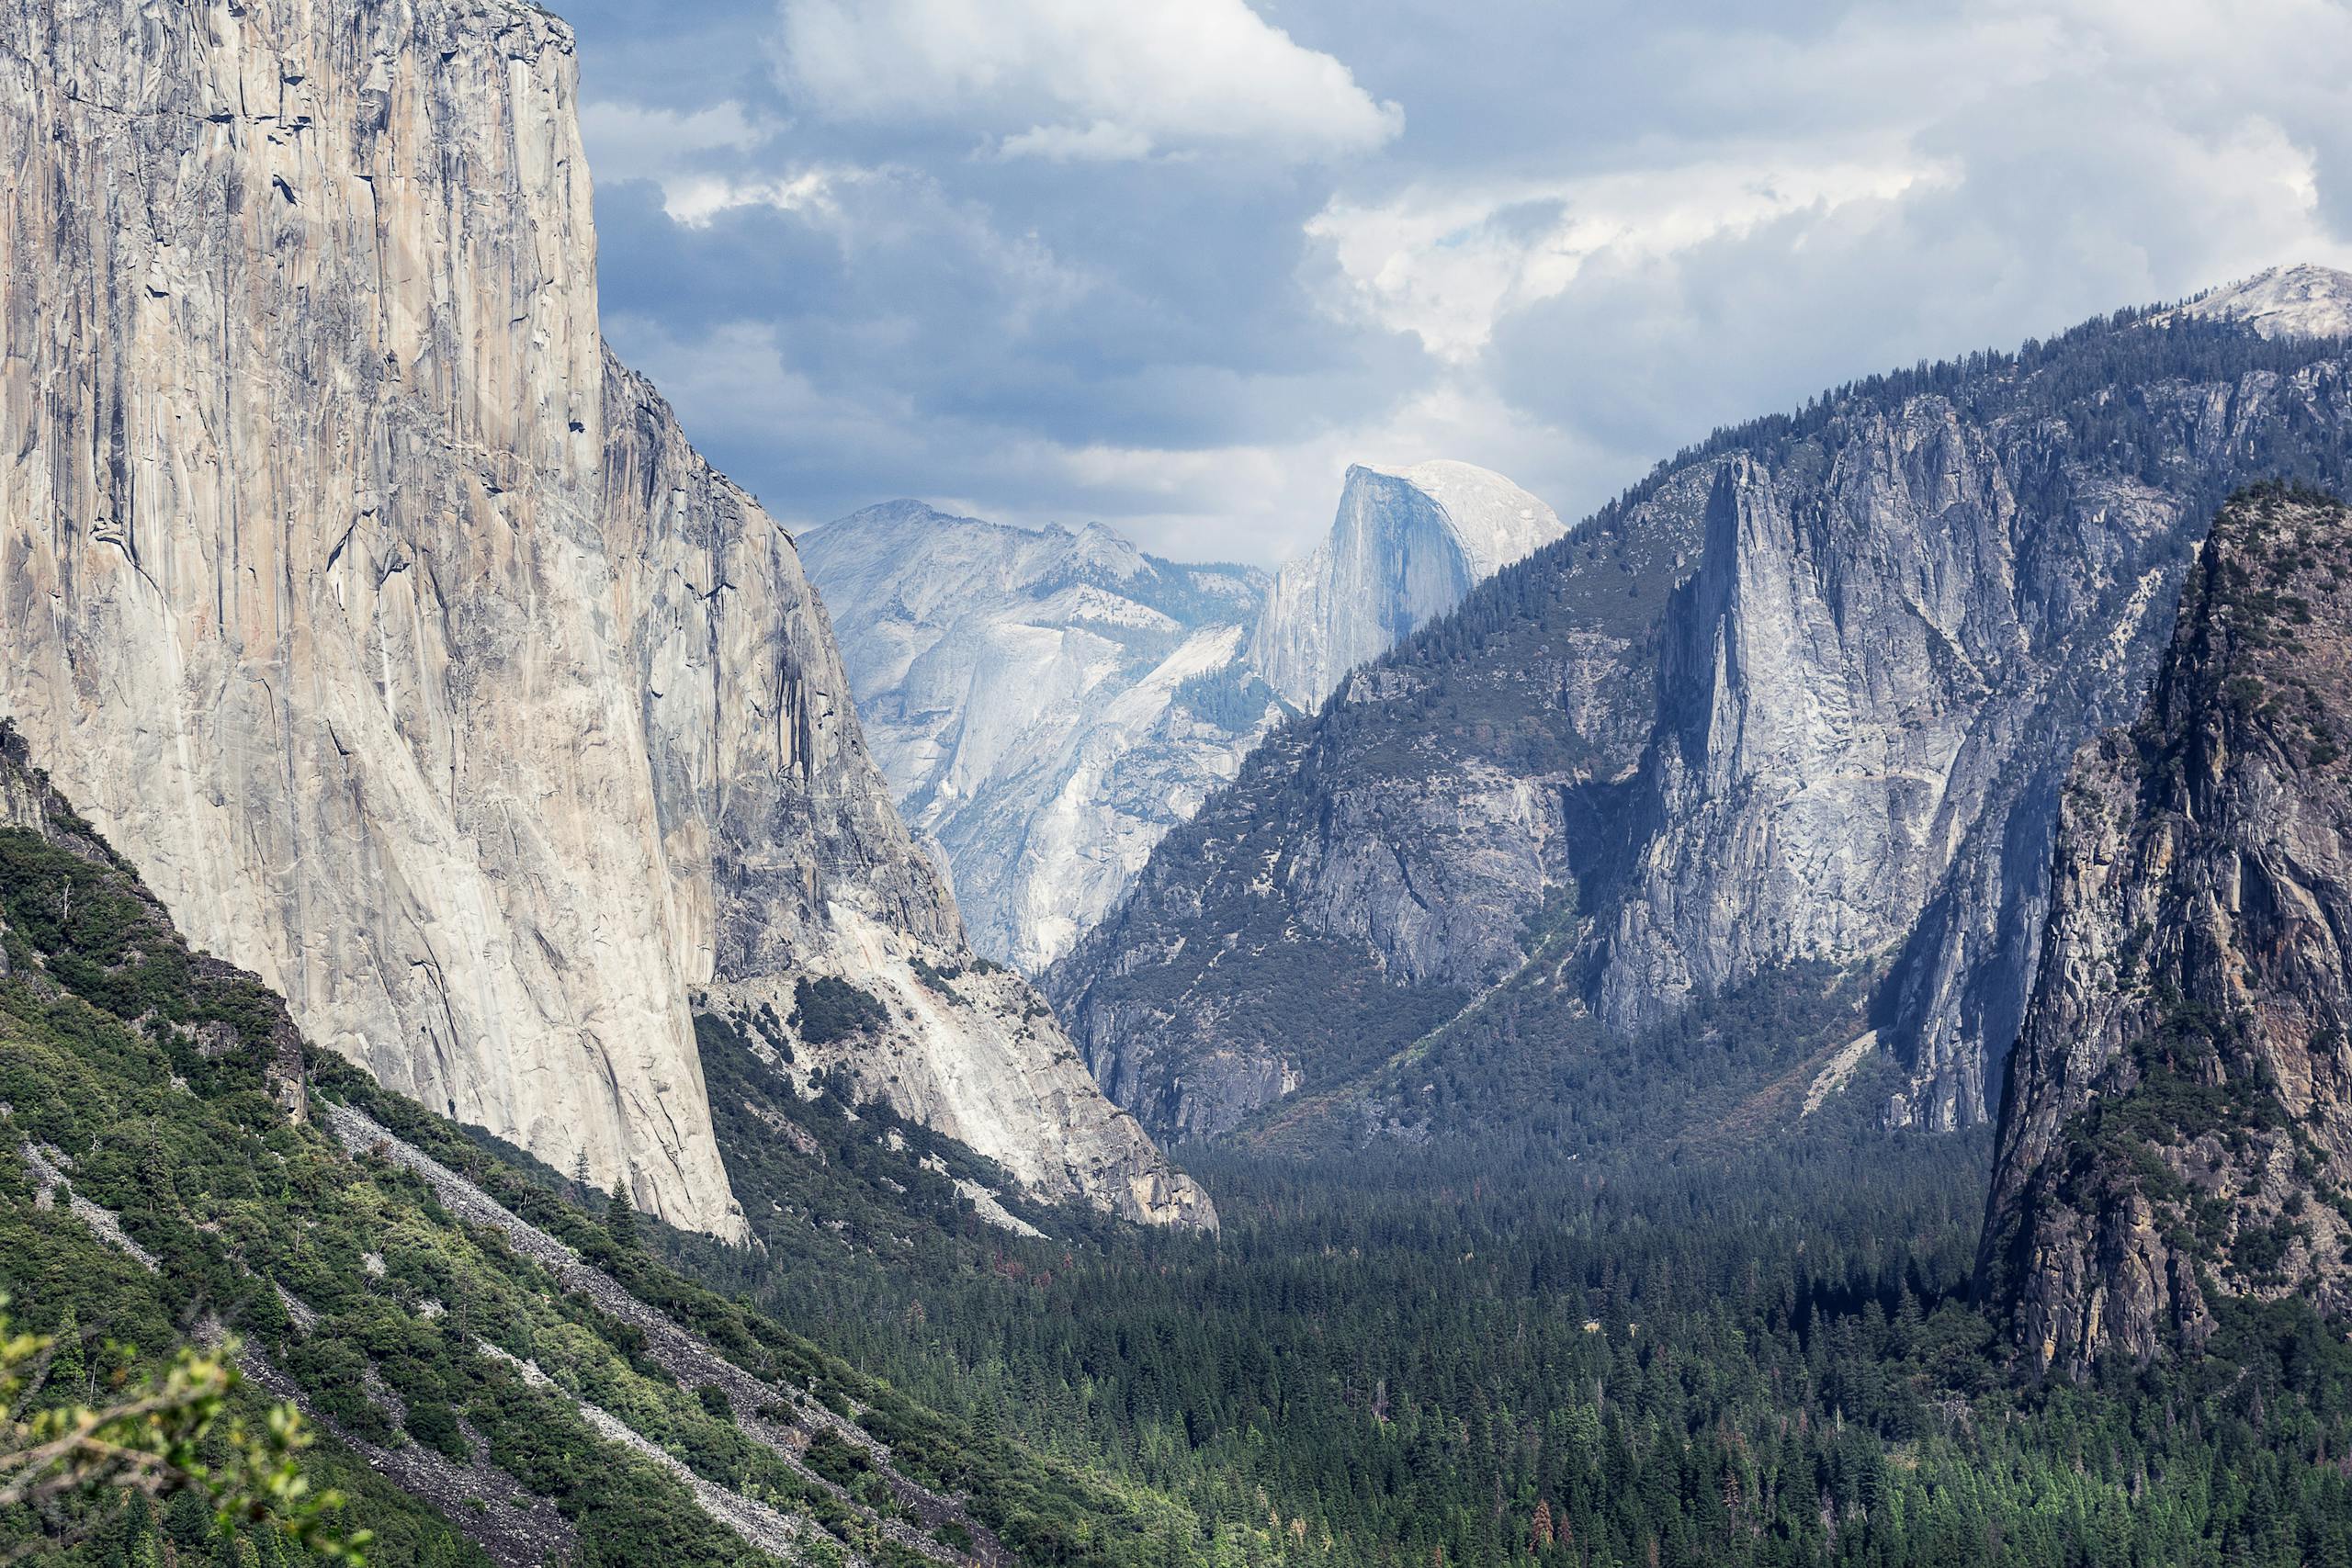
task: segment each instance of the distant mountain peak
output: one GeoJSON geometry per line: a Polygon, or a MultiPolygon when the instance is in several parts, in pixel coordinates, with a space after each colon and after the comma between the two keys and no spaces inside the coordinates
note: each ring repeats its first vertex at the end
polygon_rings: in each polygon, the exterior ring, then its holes
{"type": "Polygon", "coordinates": [[[1340,674],[1453,604],[1476,581],[1565,532],[1553,510],[1502,476],[1464,462],[1349,469],[1332,529],[1311,558],[1285,570],[1279,592],[1257,568],[1152,557],[1105,523],[1030,529],[948,515],[916,502],[885,502],[809,534],[805,554],[832,615],[869,741],[906,816],[950,869],[961,909],[981,950],[1035,971],[1050,964],[1114,906],[1160,837],[1236,774],[1242,758],[1285,713],[1317,703],[1340,674]]]}
{"type": "Polygon", "coordinates": [[[902,530],[858,527],[860,514],[811,535],[806,557],[832,613],[869,742],[912,827],[939,848],[975,940],[986,953],[1039,968],[1110,905],[1159,835],[1232,773],[1260,730],[1279,715],[1272,694],[1229,665],[1266,590],[1263,576],[1248,569],[1171,562],[1144,554],[1111,525],[1023,527],[935,515],[902,530]],[[1218,688],[1182,693],[1189,680],[1218,688]]]}
{"type": "Polygon", "coordinates": [[[1407,467],[1358,465],[1363,471],[1403,480],[1436,502],[1446,516],[1449,531],[1462,547],[1475,581],[1484,578],[1561,536],[1567,530],[1552,508],[1500,473],[1454,459],[1431,459],[1407,467]]]}
{"type": "Polygon", "coordinates": [[[1457,604],[1474,584],[1567,532],[1553,510],[1505,477],[1470,464],[1441,459],[1397,468],[1356,464],[1348,470],[1331,532],[1311,555],[1283,569],[1252,637],[1250,657],[1269,683],[1295,706],[1312,709],[1347,672],[1457,604]]]}
{"type": "Polygon", "coordinates": [[[2300,264],[2269,268],[2212,290],[2182,306],[2177,314],[2197,318],[2242,321],[2265,337],[2299,336],[2322,337],[2352,336],[2352,273],[2313,264],[2300,264]]]}
{"type": "Polygon", "coordinates": [[[1148,561],[1131,541],[1123,535],[1101,522],[1090,522],[1076,535],[1072,551],[1073,559],[1102,568],[1123,579],[1136,576],[1148,570],[1148,561]]]}

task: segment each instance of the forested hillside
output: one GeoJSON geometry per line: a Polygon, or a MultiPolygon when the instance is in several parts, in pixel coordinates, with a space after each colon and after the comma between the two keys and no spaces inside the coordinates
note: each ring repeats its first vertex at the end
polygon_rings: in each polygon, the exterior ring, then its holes
{"type": "MultiPolygon", "coordinates": [[[[2352,1346],[2331,1305],[2338,1265],[2312,1249],[2335,1235],[2333,1066],[2248,1065],[2248,1029],[2341,1055],[2341,1038],[2305,1029],[2343,988],[2343,962],[2284,893],[2247,906],[2272,936],[2224,952],[2185,919],[2102,943],[2043,979],[2050,996],[2097,998],[2120,974],[2128,1005],[2168,1006],[2145,966],[2184,950],[2301,980],[2241,1025],[2201,1008],[2202,1035],[2175,1028],[2119,1056],[2092,1096],[2003,1134],[2010,1150],[2060,1128],[2018,1236],[2154,1241],[2143,1200],[2171,1205],[2162,1244],[2210,1260],[2191,1333],[2070,1342],[2056,1359],[2017,1325],[2052,1281],[2075,1318],[2127,1313],[2135,1258],[2102,1245],[2029,1276],[1996,1233],[1979,1260],[1990,1138],[1883,1126],[1876,1092],[1901,1084],[1893,1063],[1855,1058],[1838,1085],[1810,1069],[1815,1047],[1861,1026],[1867,991],[1835,964],[1792,968],[1627,1041],[1589,1032],[1565,1055],[1430,1053],[1429,1095],[1460,1119],[1370,1139],[1346,1153],[1283,1122],[1191,1151],[1226,1221],[1216,1242],[1110,1228],[1076,1212],[1024,1211],[1045,1235],[949,1223],[896,1235],[843,1199],[763,1225],[789,1269],[685,1242],[690,1267],[797,1321],[824,1321],[842,1353],[976,1426],[1113,1470],[1189,1507],[1198,1529],[1169,1560],[1254,1564],[2278,1564],[2352,1562],[2352,1346]]],[[[2284,757],[2315,794],[2241,784],[2199,795],[2308,824],[2341,808],[2336,738],[2352,696],[2335,672],[2339,629],[2319,613],[2344,579],[2338,503],[2271,487],[2231,504],[2175,646],[2215,649],[2217,623],[2264,668],[2207,660],[2154,709],[2192,716],[2132,737],[2160,764],[2132,774],[2160,796],[2197,755],[2259,772],[2284,757]],[[2202,722],[2192,692],[2222,704],[2202,722]]],[[[2198,897],[2228,886],[2215,856],[2081,855],[2062,847],[2058,866],[2164,864],[2198,897]]],[[[906,1139],[888,1127],[803,1156],[854,1168],[906,1139]]],[[[804,1179],[729,1160],[740,1190],[784,1194],[804,1179]]],[[[705,1063],[715,1085],[745,1046],[709,1032],[705,1063]]],[[[2065,895],[2049,941],[2073,943],[2087,903],[2065,895]]],[[[2050,1028],[2046,1067],[2063,1086],[2072,1034],[2050,1028]]],[[[1568,907],[1526,938],[1539,952],[1567,921],[1568,907]]],[[[2067,809],[2113,811],[2088,785],[2067,809]]]]}
{"type": "MultiPolygon", "coordinates": [[[[126,863],[46,784],[16,735],[0,726],[0,1288],[17,1329],[57,1337],[30,1408],[84,1400],[191,1339],[240,1341],[252,1410],[268,1396],[295,1399],[329,1438],[312,1458],[317,1480],[352,1494],[342,1525],[375,1531],[370,1561],[389,1564],[855,1562],[1136,1562],[1179,1512],[933,1416],[772,1321],[688,1282],[644,1250],[652,1223],[490,1139],[434,1116],[300,1041],[279,1001],[249,975],[188,949],[126,863]]],[[[39,1516],[0,1508],[0,1550],[36,1562],[291,1564],[308,1554],[265,1528],[215,1547],[206,1511],[186,1492],[167,1505],[39,1516]]]]}
{"type": "Polygon", "coordinates": [[[1123,1231],[863,1243],[817,1224],[806,1261],[780,1271],[691,1242],[697,1271],[824,1332],[844,1358],[967,1421],[1180,1499],[1199,1525],[1165,1560],[1226,1565],[1660,1564],[2299,1564],[2339,1561],[2352,1547],[2352,1352],[2339,1330],[2300,1303],[2224,1303],[2202,1353],[2140,1374],[2124,1363],[2086,1389],[2023,1380],[1968,1295],[1986,1169],[1985,1134],[1883,1136],[1850,1119],[1814,1141],[1679,1161],[1562,1160],[1542,1145],[1500,1139],[1473,1156],[1384,1144],[1362,1155],[1309,1162],[1212,1146],[1195,1152],[1226,1223],[1216,1243],[1123,1231]]]}

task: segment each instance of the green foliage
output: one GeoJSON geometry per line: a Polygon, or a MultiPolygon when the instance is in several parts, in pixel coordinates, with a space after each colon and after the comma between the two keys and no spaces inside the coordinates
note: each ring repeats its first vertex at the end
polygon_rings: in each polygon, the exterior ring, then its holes
{"type": "MultiPolygon", "coordinates": [[[[1219,1238],[1111,1231],[1086,1242],[923,1240],[910,1258],[840,1247],[830,1268],[760,1271],[751,1288],[782,1314],[831,1322],[840,1348],[928,1404],[1182,1505],[1125,1560],[1188,1563],[1546,1563],[1678,1564],[2132,1564],[2315,1562],[2352,1545],[2352,1492],[2333,1458],[2352,1448],[2352,1348],[2306,1309],[2229,1307],[2208,1355],[2090,1389],[2021,1390],[1967,1294],[1986,1165],[1983,1137],[1857,1139],[1846,1129],[1685,1161],[1563,1159],[1546,1141],[1379,1145],[1305,1164],[1228,1147],[1192,1151],[1227,1220],[1219,1238]],[[1558,1521],[1553,1548],[1530,1548],[1539,1503],[1558,1521]]],[[[1034,1506],[1062,1528],[1027,1545],[1033,1561],[1104,1561],[1048,1555],[1088,1526],[1046,1495],[1034,1506]]],[[[893,1427],[891,1392],[864,1423],[905,1453],[922,1440],[893,1427]]]]}
{"type": "MultiPolygon", "coordinates": [[[[11,958],[0,983],[0,1149],[40,1148],[66,1177],[44,1200],[19,1160],[0,1157],[0,1290],[69,1335],[26,1408],[35,1431],[84,1419],[72,1382],[170,1379],[190,1364],[219,1376],[222,1393],[196,1390],[206,1427],[170,1450],[175,1476],[220,1481],[220,1496],[297,1527],[243,1540],[266,1565],[321,1562],[335,1543],[307,1522],[321,1495],[274,1465],[308,1430],[235,1387],[224,1348],[198,1364],[173,1359],[190,1322],[216,1323],[300,1390],[326,1437],[308,1455],[310,1473],[349,1496],[349,1521],[373,1530],[372,1562],[477,1568],[485,1559],[457,1529],[491,1504],[479,1498],[447,1521],[376,1474],[384,1454],[414,1447],[474,1471],[490,1496],[517,1486],[551,1505],[571,1533],[547,1549],[572,1564],[737,1564],[758,1558],[668,1472],[600,1438],[576,1401],[608,1412],[702,1477],[810,1520],[809,1561],[902,1561],[878,1533],[880,1517],[902,1512],[895,1477],[872,1468],[844,1497],[742,1431],[720,1390],[681,1388],[660,1365],[645,1329],[615,1316],[513,1249],[501,1230],[459,1223],[408,1166],[371,1154],[355,1157],[281,1103],[295,1039],[277,1001],[240,973],[185,950],[158,908],[94,840],[51,843],[24,833],[0,862],[0,919],[11,958]],[[69,1194],[117,1218],[127,1247],[112,1247],[68,1202],[69,1194]]],[[[644,1245],[660,1227],[489,1137],[433,1116],[333,1057],[300,1061],[312,1107],[339,1099],[469,1178],[762,1379],[783,1390],[823,1388],[838,1413],[885,1409],[907,1452],[1015,1525],[1038,1511],[1007,1491],[1027,1486],[1101,1527],[1121,1506],[1094,1506],[1078,1478],[893,1397],[805,1339],[674,1273],[644,1245]]],[[[210,1562],[211,1505],[42,1520],[0,1498],[0,1561],[21,1548],[41,1562],[210,1562]]]]}
{"type": "MultiPolygon", "coordinates": [[[[98,1407],[78,1399],[84,1369],[78,1340],[12,1333],[5,1312],[0,1312],[0,1511],[26,1506],[62,1517],[62,1505],[88,1502],[114,1492],[156,1499],[186,1494],[202,1498],[222,1539],[236,1541],[241,1529],[273,1529],[316,1558],[360,1562],[370,1533],[338,1534],[327,1520],[345,1501],[334,1490],[314,1492],[297,1461],[314,1440],[294,1404],[270,1404],[252,1425],[232,1400],[241,1386],[233,1341],[208,1352],[182,1347],[168,1364],[98,1407]],[[60,1389],[65,1399],[28,1412],[23,1403],[47,1384],[60,1389]]],[[[249,1537],[241,1549],[255,1554],[249,1537]]]]}
{"type": "Polygon", "coordinates": [[[888,1011],[878,998],[848,982],[832,976],[803,977],[796,985],[794,1010],[791,1021],[804,1041],[812,1044],[829,1044],[888,1023],[888,1011]]]}
{"type": "Polygon", "coordinates": [[[1270,709],[1291,711],[1269,684],[1237,661],[1187,678],[1175,687],[1171,702],[1205,723],[1232,733],[1246,733],[1264,719],[1270,709]]]}
{"type": "Polygon", "coordinates": [[[625,1183],[616,1179],[608,1196],[603,1218],[605,1231],[615,1247],[625,1250],[635,1247],[639,1243],[634,1209],[625,1183]]]}
{"type": "MultiPolygon", "coordinates": [[[[597,1376],[616,1407],[660,1398],[609,1342],[570,1331],[541,1276],[491,1235],[461,1228],[404,1168],[351,1159],[320,1132],[288,1119],[270,1083],[290,1032],[276,1002],[249,977],[185,951],[156,908],[111,862],[17,835],[0,863],[0,908],[14,934],[22,910],[40,962],[0,978],[0,1142],[53,1148],[74,1193],[117,1216],[129,1239],[159,1259],[153,1272],[105,1245],[60,1201],[43,1209],[20,1166],[0,1165],[0,1285],[29,1311],[72,1314],[108,1345],[107,1360],[125,1378],[170,1379],[182,1324],[201,1313],[291,1374],[338,1437],[312,1450],[311,1468],[351,1496],[350,1518],[375,1531],[377,1562],[452,1563],[481,1561],[443,1521],[377,1480],[344,1444],[419,1442],[470,1461],[461,1416],[487,1429],[507,1375],[483,1360],[476,1338],[538,1353],[569,1376],[597,1376]],[[304,1303],[315,1324],[299,1328],[273,1285],[304,1303]],[[379,1385],[406,1404],[404,1421],[392,1420],[379,1385]]],[[[538,1433],[571,1433],[579,1484],[626,1489],[636,1498],[629,1511],[601,1511],[567,1494],[557,1504],[579,1508],[582,1561],[645,1562],[639,1544],[656,1540],[675,1562],[736,1562],[741,1544],[709,1520],[674,1481],[617,1456],[577,1424],[540,1411],[538,1433]]],[[[194,1449],[208,1475],[271,1485],[283,1462],[261,1461],[304,1434],[283,1412],[255,1404],[230,1385],[194,1449]]],[[[288,1477],[256,1505],[304,1529],[311,1499],[288,1477]]],[[[104,1531],[53,1562],[102,1561],[104,1531]]],[[[202,1530],[182,1529],[164,1518],[175,1551],[200,1548],[202,1530]]],[[[312,1529],[301,1562],[318,1558],[334,1543],[312,1529]]],[[[0,1551],[18,1522],[0,1508],[0,1551]]],[[[225,1350],[200,1364],[226,1374],[225,1350]]]]}
{"type": "Polygon", "coordinates": [[[960,965],[951,965],[944,968],[933,964],[919,954],[911,960],[911,968],[924,986],[935,993],[951,999],[959,999],[960,994],[955,990],[954,982],[962,976],[964,970],[960,965]]]}

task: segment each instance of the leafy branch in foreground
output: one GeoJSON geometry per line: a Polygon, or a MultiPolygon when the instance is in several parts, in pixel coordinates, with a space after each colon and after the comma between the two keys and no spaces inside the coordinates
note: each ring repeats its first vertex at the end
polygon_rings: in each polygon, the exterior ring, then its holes
{"type": "Polygon", "coordinates": [[[314,1440],[296,1407],[283,1402],[269,1406],[257,1428],[229,1405],[241,1382],[232,1340],[208,1350],[183,1347],[169,1366],[130,1396],[100,1408],[78,1403],[26,1412],[23,1403],[38,1395],[51,1366],[51,1337],[13,1333],[0,1309],[0,1506],[52,1505],[72,1498],[135,1492],[153,1499],[188,1491],[204,1496],[224,1537],[243,1524],[270,1523],[318,1556],[361,1565],[369,1532],[334,1533],[325,1519],[345,1499],[333,1489],[313,1493],[297,1458],[314,1440]]]}

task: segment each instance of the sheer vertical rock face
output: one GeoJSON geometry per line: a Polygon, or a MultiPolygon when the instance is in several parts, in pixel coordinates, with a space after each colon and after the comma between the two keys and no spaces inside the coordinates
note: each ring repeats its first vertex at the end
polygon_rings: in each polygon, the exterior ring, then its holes
{"type": "MultiPolygon", "coordinates": [[[[597,326],[589,184],[575,130],[572,41],[560,21],[508,0],[409,0],[343,10],[285,0],[140,10],[74,0],[12,0],[0,10],[0,151],[17,175],[0,187],[0,705],[199,944],[262,973],[312,1036],[426,1102],[611,1183],[679,1224],[741,1232],[713,1137],[686,1006],[690,987],[848,959],[842,919],[877,924],[910,952],[960,950],[953,906],[905,839],[861,743],[826,626],[782,532],[694,456],[650,388],[607,364],[597,326]]],[[[1107,1104],[1070,1111],[1142,1176],[1181,1183],[1107,1104]]],[[[1054,1140],[1029,1088],[975,1089],[1010,1140],[1054,1140]]],[[[1134,1213],[1133,1181],[1087,1193],[1134,1213]]]]}
{"type": "Polygon", "coordinates": [[[605,457],[600,518],[614,573],[613,624],[625,629],[623,675],[639,702],[657,829],[668,869],[673,947],[696,1003],[788,1048],[798,1080],[838,1070],[871,1095],[990,1156],[1040,1197],[1087,1201],[1137,1221],[1214,1226],[1215,1208],[1096,1088],[1049,1013],[1017,976],[974,971],[956,907],[939,874],[910,838],[864,740],[841,653],[792,539],[752,500],[698,457],[652,386],[608,357],[604,367],[605,457]],[[816,1038],[798,1010],[803,980],[841,979],[881,1004],[874,1023],[845,1037],[816,1038]]]}
{"type": "Polygon", "coordinates": [[[829,621],[804,573],[794,542],[755,502],[699,457],[650,383],[608,358],[605,386],[607,447],[601,517],[615,570],[614,622],[625,628],[628,689],[639,697],[660,836],[677,885],[678,946],[691,984],[793,970],[837,940],[830,929],[835,906],[945,953],[962,949],[957,909],[935,874],[911,845],[865,748],[829,621]]]}
{"type": "Polygon", "coordinates": [[[1244,567],[1182,565],[1146,556],[1107,528],[1030,530],[943,514],[915,502],[871,507],[803,536],[800,547],[834,618],[869,742],[910,828],[944,855],[975,947],[993,957],[1038,973],[1109,909],[1165,830],[1197,809],[1283,710],[1239,657],[1246,627],[1264,597],[1264,576],[1244,567]]]}
{"type": "Polygon", "coordinates": [[[802,1082],[839,1070],[865,1092],[992,1156],[1037,1195],[1084,1200],[1138,1221],[1214,1226],[1214,1206],[1097,1088],[1048,1010],[1018,975],[974,967],[955,903],[938,872],[912,841],[865,745],[841,652],[792,542],[756,504],[698,457],[650,384],[615,363],[607,366],[605,523],[617,572],[616,620],[630,628],[627,656],[642,705],[659,829],[673,880],[679,950],[701,1006],[790,1051],[789,1073],[802,1082]],[[880,1003],[876,1021],[843,1037],[810,1027],[799,1010],[801,983],[841,979],[880,1003]]]}
{"type": "Polygon", "coordinates": [[[1270,684],[1296,708],[1316,708],[1349,671],[1381,654],[1430,618],[1453,607],[1473,585],[1566,532],[1551,508],[1501,477],[1468,464],[1440,460],[1393,471],[1361,466],[1349,468],[1331,534],[1311,556],[1286,568],[1276,578],[1250,641],[1250,659],[1270,684]]]}
{"type": "Polygon", "coordinates": [[[2209,1331],[2216,1303],[2207,1295],[2300,1296],[2328,1311],[2352,1304],[2344,1193],[2352,1187],[2352,795],[2343,748],[2352,738],[2352,518],[2334,501],[2274,491],[2241,497],[2226,508],[2185,590],[2173,642],[2140,723],[2085,745],[2065,786],[2040,973],[2009,1076],[1978,1282],[2034,1368],[2080,1377],[2103,1355],[2145,1359],[2209,1331]]]}
{"type": "Polygon", "coordinates": [[[1529,977],[1622,1038],[1806,959],[1839,964],[1872,987],[1875,1036],[1908,1081],[1886,1104],[1889,1120],[1945,1129],[1988,1121],[2035,972],[2060,789],[2075,746],[2132,712],[2155,665],[2194,540],[2230,488],[2278,472],[2338,472],[2352,384],[2330,324],[2352,316],[2352,277],[2301,268],[2289,284],[2217,291],[2184,310],[2092,323],[2053,344],[1849,389],[1800,417],[1726,432],[1655,476],[1625,502],[1464,599],[1459,615],[1360,671],[1329,709],[1280,731],[1187,830],[1164,841],[1121,909],[1048,975],[1046,985],[1102,1077],[1157,1129],[1230,1127],[1292,1085],[1337,1091],[1348,1039],[1379,1040],[1391,1059],[1457,1016],[1532,963],[1555,907],[1573,901],[1577,960],[1529,977]],[[1256,1006],[1243,987],[1265,976],[1327,1000],[1307,1019],[1269,982],[1256,1006]]]}
{"type": "Polygon", "coordinates": [[[567,1163],[580,1157],[668,1218],[715,1230],[732,1226],[674,961],[641,728],[609,625],[612,575],[597,530],[604,412],[588,182],[573,124],[571,39],[558,22],[519,5],[399,4],[325,16],[297,3],[152,8],[33,0],[0,19],[0,153],[17,175],[0,196],[6,357],[0,365],[0,567],[9,707],[67,791],[134,859],[197,943],[259,970],[315,1036],[399,1088],[567,1163]]]}
{"type": "Polygon", "coordinates": [[[1659,721],[1642,783],[1657,824],[1617,917],[1598,994],[1602,1019],[1628,1032],[1657,1024],[1679,1006],[1789,960],[1905,962],[1912,994],[1902,998],[1925,1090],[1897,1112],[1945,1129],[1987,1120],[1987,1052],[2013,1038],[2041,914],[2039,874],[2066,738],[2120,718],[2160,646],[2187,522],[2179,497],[2130,483],[2098,483],[2052,507],[2019,497],[2010,479],[2021,434],[1977,426],[1944,398],[1923,398],[1855,420],[1835,449],[1774,464],[1738,457],[1721,469],[1711,505],[1703,566],[1672,607],[1659,671],[1659,721]]]}

